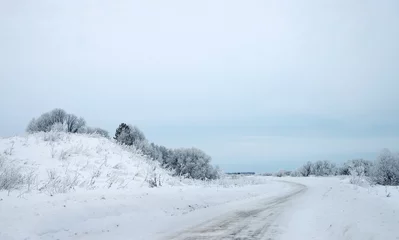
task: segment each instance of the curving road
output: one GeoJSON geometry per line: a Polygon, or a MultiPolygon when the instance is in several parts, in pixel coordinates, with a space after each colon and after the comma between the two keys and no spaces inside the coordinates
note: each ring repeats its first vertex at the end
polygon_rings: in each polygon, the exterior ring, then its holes
{"type": "Polygon", "coordinates": [[[235,209],[228,213],[214,218],[194,227],[185,230],[173,236],[168,237],[167,239],[180,240],[217,240],[224,239],[228,240],[232,239],[237,240],[258,240],[262,239],[271,240],[279,232],[276,232],[276,228],[273,228],[273,224],[278,215],[281,213],[285,205],[292,199],[307,190],[306,186],[301,184],[289,182],[284,183],[292,185],[293,190],[286,194],[275,198],[262,199],[255,204],[251,204],[250,206],[243,206],[239,209],[235,209]]]}

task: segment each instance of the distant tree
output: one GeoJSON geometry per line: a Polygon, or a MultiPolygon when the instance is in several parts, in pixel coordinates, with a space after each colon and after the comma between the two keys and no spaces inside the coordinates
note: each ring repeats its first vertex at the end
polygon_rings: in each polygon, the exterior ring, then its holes
{"type": "Polygon", "coordinates": [[[118,140],[119,137],[122,133],[123,132],[129,131],[130,133],[130,129],[128,125],[124,123],[121,123],[116,130],[116,132],[114,138],[116,140],[118,140]]]}
{"type": "Polygon", "coordinates": [[[299,177],[302,175],[297,171],[292,171],[290,174],[291,177],[299,177]]]}
{"type": "Polygon", "coordinates": [[[50,113],[51,121],[53,124],[57,123],[64,124],[65,120],[66,120],[67,114],[65,110],[57,108],[57,109],[52,110],[50,113]]]}
{"type": "Polygon", "coordinates": [[[208,179],[215,179],[219,177],[218,169],[210,165],[211,157],[206,154],[202,151],[198,149],[193,148],[186,149],[182,148],[180,149],[176,149],[170,152],[167,160],[166,161],[166,167],[175,171],[175,175],[181,176],[189,178],[205,180],[208,179]]]}
{"type": "Polygon", "coordinates": [[[206,180],[207,179],[214,179],[218,178],[220,174],[219,169],[214,167],[210,164],[211,158],[202,151],[195,148],[183,149],[176,149],[174,150],[148,142],[143,132],[135,126],[129,125],[125,123],[121,123],[116,130],[114,138],[119,143],[130,146],[133,145],[149,158],[160,162],[163,167],[173,171],[175,175],[189,178],[206,180]]]}
{"type": "Polygon", "coordinates": [[[332,163],[326,160],[324,161],[316,161],[313,165],[312,171],[312,175],[321,176],[327,176],[336,175],[337,172],[335,164],[332,163]]]}
{"type": "Polygon", "coordinates": [[[84,132],[83,131],[86,124],[84,118],[79,118],[72,114],[67,114],[65,110],[57,108],[49,112],[42,114],[39,118],[31,120],[28,125],[26,131],[30,133],[37,132],[48,132],[53,130],[60,131],[64,131],[72,133],[84,132]]]}
{"type": "Polygon", "coordinates": [[[312,174],[313,165],[312,162],[308,161],[308,162],[298,169],[298,174],[304,177],[307,177],[312,174]]]}
{"type": "Polygon", "coordinates": [[[285,171],[287,170],[280,170],[274,174],[272,175],[276,177],[281,177],[290,175],[292,173],[285,171]]]}
{"type": "Polygon", "coordinates": [[[86,124],[85,120],[82,118],[80,117],[79,119],[76,115],[72,114],[67,114],[65,123],[66,125],[66,131],[70,133],[73,133],[84,132],[84,128],[86,124]]]}
{"type": "Polygon", "coordinates": [[[375,182],[375,183],[383,185],[399,185],[399,156],[397,155],[392,154],[388,149],[384,149],[381,153],[374,165],[372,172],[372,178],[375,182]]]}
{"type": "Polygon", "coordinates": [[[116,130],[115,136],[114,139],[118,142],[122,144],[128,145],[130,146],[135,144],[140,146],[141,142],[142,142],[146,140],[144,133],[138,128],[135,126],[128,125],[122,122],[116,130]]]}
{"type": "Polygon", "coordinates": [[[38,132],[39,130],[37,124],[37,122],[35,118],[33,118],[29,123],[26,129],[26,132],[31,133],[38,132]]]}
{"type": "Polygon", "coordinates": [[[44,131],[42,132],[47,132],[52,130],[53,126],[56,124],[60,125],[64,124],[67,115],[65,111],[62,109],[55,109],[51,111],[43,114],[38,118],[36,119],[32,119],[29,123],[26,130],[30,133],[44,131]]]}
{"type": "Polygon", "coordinates": [[[373,165],[373,162],[367,160],[361,159],[352,159],[354,160],[349,160],[342,165],[339,169],[339,175],[353,175],[353,171],[355,171],[357,176],[370,176],[371,174],[372,169],[373,165]]]}

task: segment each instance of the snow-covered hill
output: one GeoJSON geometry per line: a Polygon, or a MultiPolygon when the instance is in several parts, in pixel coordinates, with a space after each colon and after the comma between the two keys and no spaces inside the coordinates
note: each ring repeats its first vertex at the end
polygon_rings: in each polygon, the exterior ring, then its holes
{"type": "Polygon", "coordinates": [[[97,136],[48,132],[0,139],[0,180],[9,179],[9,191],[3,187],[0,191],[0,239],[127,239],[128,235],[134,239],[153,239],[160,232],[169,233],[202,221],[202,217],[206,216],[210,217],[222,210],[227,211],[232,207],[227,204],[238,201],[263,195],[274,196],[291,189],[281,183],[275,183],[263,177],[223,177],[217,180],[209,181],[192,180],[172,176],[168,171],[160,167],[156,161],[149,160],[133,149],[129,149],[119,145],[108,139],[97,136]],[[193,214],[200,211],[199,215],[193,214]]]}
{"type": "Polygon", "coordinates": [[[39,133],[0,139],[0,146],[3,162],[8,169],[14,169],[14,174],[21,173],[25,179],[25,184],[15,187],[20,191],[38,191],[49,194],[64,193],[71,190],[105,188],[123,188],[148,187],[162,185],[173,185],[178,184],[178,179],[171,176],[169,172],[160,167],[157,162],[149,160],[134,149],[119,145],[108,139],[94,135],[69,134],[60,132],[39,133]]]}

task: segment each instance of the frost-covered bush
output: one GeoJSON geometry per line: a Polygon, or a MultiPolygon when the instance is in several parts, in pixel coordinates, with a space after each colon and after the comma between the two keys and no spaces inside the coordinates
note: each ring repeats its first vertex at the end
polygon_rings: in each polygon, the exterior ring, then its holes
{"type": "Polygon", "coordinates": [[[187,178],[204,180],[209,179],[215,179],[219,177],[219,170],[210,164],[211,158],[202,151],[196,148],[182,149],[167,149],[166,147],[157,145],[153,143],[149,143],[146,139],[144,134],[141,130],[134,126],[123,123],[116,129],[116,131],[114,139],[119,143],[128,146],[132,146],[150,159],[157,161],[165,168],[173,171],[175,175],[187,178]]]}
{"type": "Polygon", "coordinates": [[[26,173],[22,170],[22,168],[14,164],[8,159],[4,156],[0,154],[0,191],[3,190],[10,192],[13,190],[17,190],[22,188],[27,187],[27,190],[30,190],[30,186],[34,183],[35,179],[34,171],[26,173]]]}
{"type": "Polygon", "coordinates": [[[386,149],[382,151],[380,155],[376,161],[374,166],[372,170],[372,179],[375,183],[383,185],[399,185],[399,157],[397,154],[395,155],[391,153],[388,149],[386,149]]]}
{"type": "Polygon", "coordinates": [[[0,190],[4,190],[9,191],[20,188],[24,183],[24,179],[23,175],[20,170],[20,168],[14,166],[7,161],[6,157],[0,155],[0,190]]]}
{"type": "Polygon", "coordinates": [[[309,161],[297,170],[299,176],[307,177],[312,174],[313,164],[313,163],[309,161]]]}
{"type": "Polygon", "coordinates": [[[290,176],[291,175],[291,171],[281,170],[280,169],[277,173],[273,174],[273,176],[278,177],[290,176]]]}
{"type": "Polygon", "coordinates": [[[292,171],[290,174],[291,177],[299,177],[302,175],[297,171],[292,171]]]}
{"type": "Polygon", "coordinates": [[[354,172],[359,176],[361,175],[366,176],[370,176],[373,165],[373,162],[367,160],[361,159],[354,159],[346,162],[339,168],[339,174],[342,175],[350,175],[354,174],[354,172]]]}
{"type": "Polygon", "coordinates": [[[60,132],[54,131],[48,131],[50,132],[45,132],[41,134],[42,139],[47,142],[56,142],[63,139],[64,135],[60,132]]]}
{"type": "Polygon", "coordinates": [[[311,174],[317,176],[327,176],[336,175],[337,171],[336,165],[326,160],[324,161],[318,161],[314,163],[312,169],[311,174]]]}
{"type": "Polygon", "coordinates": [[[336,175],[338,174],[338,170],[335,164],[325,160],[326,161],[317,161],[314,163],[310,162],[310,161],[305,164],[296,171],[296,176],[298,176],[307,177],[311,175],[320,176],[331,176],[336,175]]]}
{"type": "Polygon", "coordinates": [[[54,170],[48,170],[47,172],[48,176],[47,180],[43,186],[39,188],[40,191],[48,193],[50,195],[52,195],[60,193],[66,193],[75,188],[79,183],[79,175],[77,172],[73,174],[65,173],[64,175],[60,175],[54,170]]]}
{"type": "Polygon", "coordinates": [[[181,176],[194,179],[199,179],[203,180],[210,179],[215,179],[219,177],[219,173],[218,168],[214,168],[210,163],[211,157],[206,154],[201,150],[195,148],[191,148],[187,149],[182,148],[180,149],[176,149],[170,152],[170,155],[166,161],[165,166],[168,168],[173,170],[177,176],[181,176]]]}
{"type": "Polygon", "coordinates": [[[80,117],[80,118],[72,114],[68,114],[65,110],[61,109],[55,109],[51,111],[43,114],[37,119],[33,118],[29,123],[26,130],[29,133],[40,132],[59,131],[63,131],[71,133],[77,133],[85,128],[86,123],[84,119],[80,117]]]}
{"type": "Polygon", "coordinates": [[[100,128],[94,128],[88,127],[85,129],[85,133],[90,134],[94,134],[107,138],[109,138],[109,134],[108,131],[105,130],[100,128]]]}
{"type": "Polygon", "coordinates": [[[36,119],[32,119],[27,128],[27,132],[33,133],[34,132],[46,132],[51,131],[54,125],[58,123],[59,124],[64,124],[67,114],[63,109],[55,109],[51,111],[43,114],[38,118],[36,119]]]}

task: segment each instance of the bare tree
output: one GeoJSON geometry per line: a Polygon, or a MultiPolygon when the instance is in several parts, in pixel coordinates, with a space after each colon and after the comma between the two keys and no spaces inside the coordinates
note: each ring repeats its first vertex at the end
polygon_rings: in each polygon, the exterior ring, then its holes
{"type": "Polygon", "coordinates": [[[66,122],[65,120],[66,128],[67,132],[74,133],[76,133],[82,129],[83,129],[86,124],[85,120],[83,118],[79,118],[75,115],[71,114],[68,114],[66,117],[66,122]]]}
{"type": "Polygon", "coordinates": [[[53,124],[58,123],[64,124],[65,120],[66,120],[67,114],[65,110],[57,108],[58,109],[55,109],[50,112],[51,120],[51,121],[53,124]]]}

